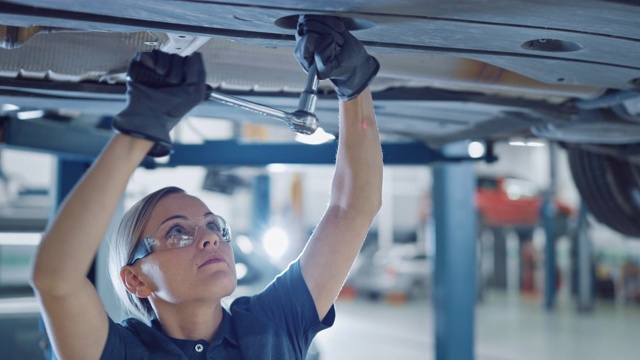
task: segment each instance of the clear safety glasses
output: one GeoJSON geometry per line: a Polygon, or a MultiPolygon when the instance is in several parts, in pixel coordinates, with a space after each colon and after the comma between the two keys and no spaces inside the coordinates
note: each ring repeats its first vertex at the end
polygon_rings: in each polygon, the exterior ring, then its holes
{"type": "Polygon", "coordinates": [[[143,258],[152,252],[189,246],[197,239],[200,228],[219,237],[222,241],[231,242],[231,232],[226,222],[221,216],[213,214],[209,214],[204,216],[192,218],[178,217],[165,222],[159,226],[153,235],[144,237],[138,244],[128,265],[132,265],[139,259],[143,258]]]}

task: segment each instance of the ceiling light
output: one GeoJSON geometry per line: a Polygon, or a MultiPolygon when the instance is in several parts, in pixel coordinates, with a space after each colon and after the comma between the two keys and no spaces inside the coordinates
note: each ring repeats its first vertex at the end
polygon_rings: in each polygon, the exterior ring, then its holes
{"type": "Polygon", "coordinates": [[[43,117],[45,113],[44,112],[43,110],[32,110],[30,111],[21,111],[16,114],[17,118],[21,120],[26,120],[35,119],[43,117]]]}
{"type": "Polygon", "coordinates": [[[0,108],[0,112],[8,112],[15,111],[21,109],[17,106],[12,104],[3,104],[0,108]]]}
{"type": "Polygon", "coordinates": [[[541,147],[545,146],[545,143],[541,141],[531,140],[511,140],[508,145],[515,146],[537,147],[541,147]]]}
{"type": "Polygon", "coordinates": [[[168,155],[160,157],[157,157],[152,160],[154,160],[156,164],[168,164],[171,158],[171,154],[168,154],[168,155]]]}
{"type": "Polygon", "coordinates": [[[288,235],[285,230],[279,227],[272,227],[266,231],[264,235],[262,240],[263,246],[266,252],[270,257],[274,259],[278,259],[284,255],[288,249],[289,245],[289,239],[288,235]]]}
{"type": "Polygon", "coordinates": [[[289,170],[289,166],[287,164],[275,163],[271,163],[273,164],[268,164],[266,167],[267,171],[271,173],[281,173],[285,172],[289,170]]]}
{"type": "Polygon", "coordinates": [[[234,237],[234,240],[238,246],[241,251],[246,254],[250,254],[254,252],[254,247],[252,242],[248,236],[244,235],[241,235],[234,237]]]}
{"type": "Polygon", "coordinates": [[[485,147],[483,143],[477,141],[473,141],[468,144],[468,153],[471,158],[479,158],[485,155],[485,147]]]}
{"type": "Polygon", "coordinates": [[[238,262],[235,264],[236,270],[236,276],[237,280],[240,280],[244,278],[248,273],[248,267],[244,263],[238,262]]]}

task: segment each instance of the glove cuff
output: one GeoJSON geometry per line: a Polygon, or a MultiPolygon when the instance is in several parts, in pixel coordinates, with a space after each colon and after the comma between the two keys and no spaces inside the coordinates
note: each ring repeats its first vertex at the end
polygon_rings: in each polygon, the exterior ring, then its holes
{"type": "Polygon", "coordinates": [[[347,79],[334,78],[329,80],[335,85],[337,95],[340,100],[345,101],[352,100],[362,93],[371,82],[377,74],[380,68],[380,64],[376,58],[370,55],[366,59],[354,74],[347,79]]]}
{"type": "Polygon", "coordinates": [[[150,133],[137,130],[126,126],[127,121],[125,121],[117,115],[112,122],[112,127],[116,132],[130,136],[148,140],[154,142],[153,146],[147,154],[147,156],[156,157],[161,157],[169,155],[173,149],[173,145],[169,136],[168,132],[163,132],[159,131],[155,134],[150,133]]]}

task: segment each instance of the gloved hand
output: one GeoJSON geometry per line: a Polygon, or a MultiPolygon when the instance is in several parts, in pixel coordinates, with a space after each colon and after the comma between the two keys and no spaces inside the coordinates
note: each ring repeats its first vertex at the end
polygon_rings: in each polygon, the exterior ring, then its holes
{"type": "Polygon", "coordinates": [[[349,100],[355,98],[366,88],[377,73],[380,67],[379,62],[372,56],[367,53],[362,43],[347,31],[344,24],[340,18],[320,15],[300,15],[297,26],[296,37],[297,42],[294,55],[307,73],[313,64],[317,66],[318,79],[329,79],[336,89],[338,97],[342,100],[349,100]]]}
{"type": "Polygon", "coordinates": [[[151,52],[138,53],[129,65],[127,85],[127,107],[117,115],[112,124],[113,128],[122,133],[156,142],[149,152],[149,156],[159,157],[168,155],[173,147],[169,134],[170,130],[194,107],[204,100],[206,95],[205,71],[201,53],[196,53],[186,57],[162,52],[156,49],[151,52]]]}

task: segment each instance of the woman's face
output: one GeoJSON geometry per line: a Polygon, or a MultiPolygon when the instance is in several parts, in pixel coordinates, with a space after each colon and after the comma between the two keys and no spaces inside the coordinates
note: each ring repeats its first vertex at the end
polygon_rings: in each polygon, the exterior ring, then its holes
{"type": "MultiPolygon", "coordinates": [[[[184,247],[156,251],[136,262],[140,268],[144,281],[149,284],[152,294],[151,298],[157,298],[162,301],[177,303],[202,300],[208,302],[213,300],[217,301],[233,292],[236,286],[236,276],[234,255],[230,244],[226,242],[217,233],[207,230],[204,223],[198,229],[193,243],[184,247]]],[[[157,204],[144,230],[145,236],[153,234],[161,225],[166,228],[175,217],[192,219],[199,218],[211,213],[207,206],[198,198],[182,193],[175,193],[166,196],[157,204]]]]}

